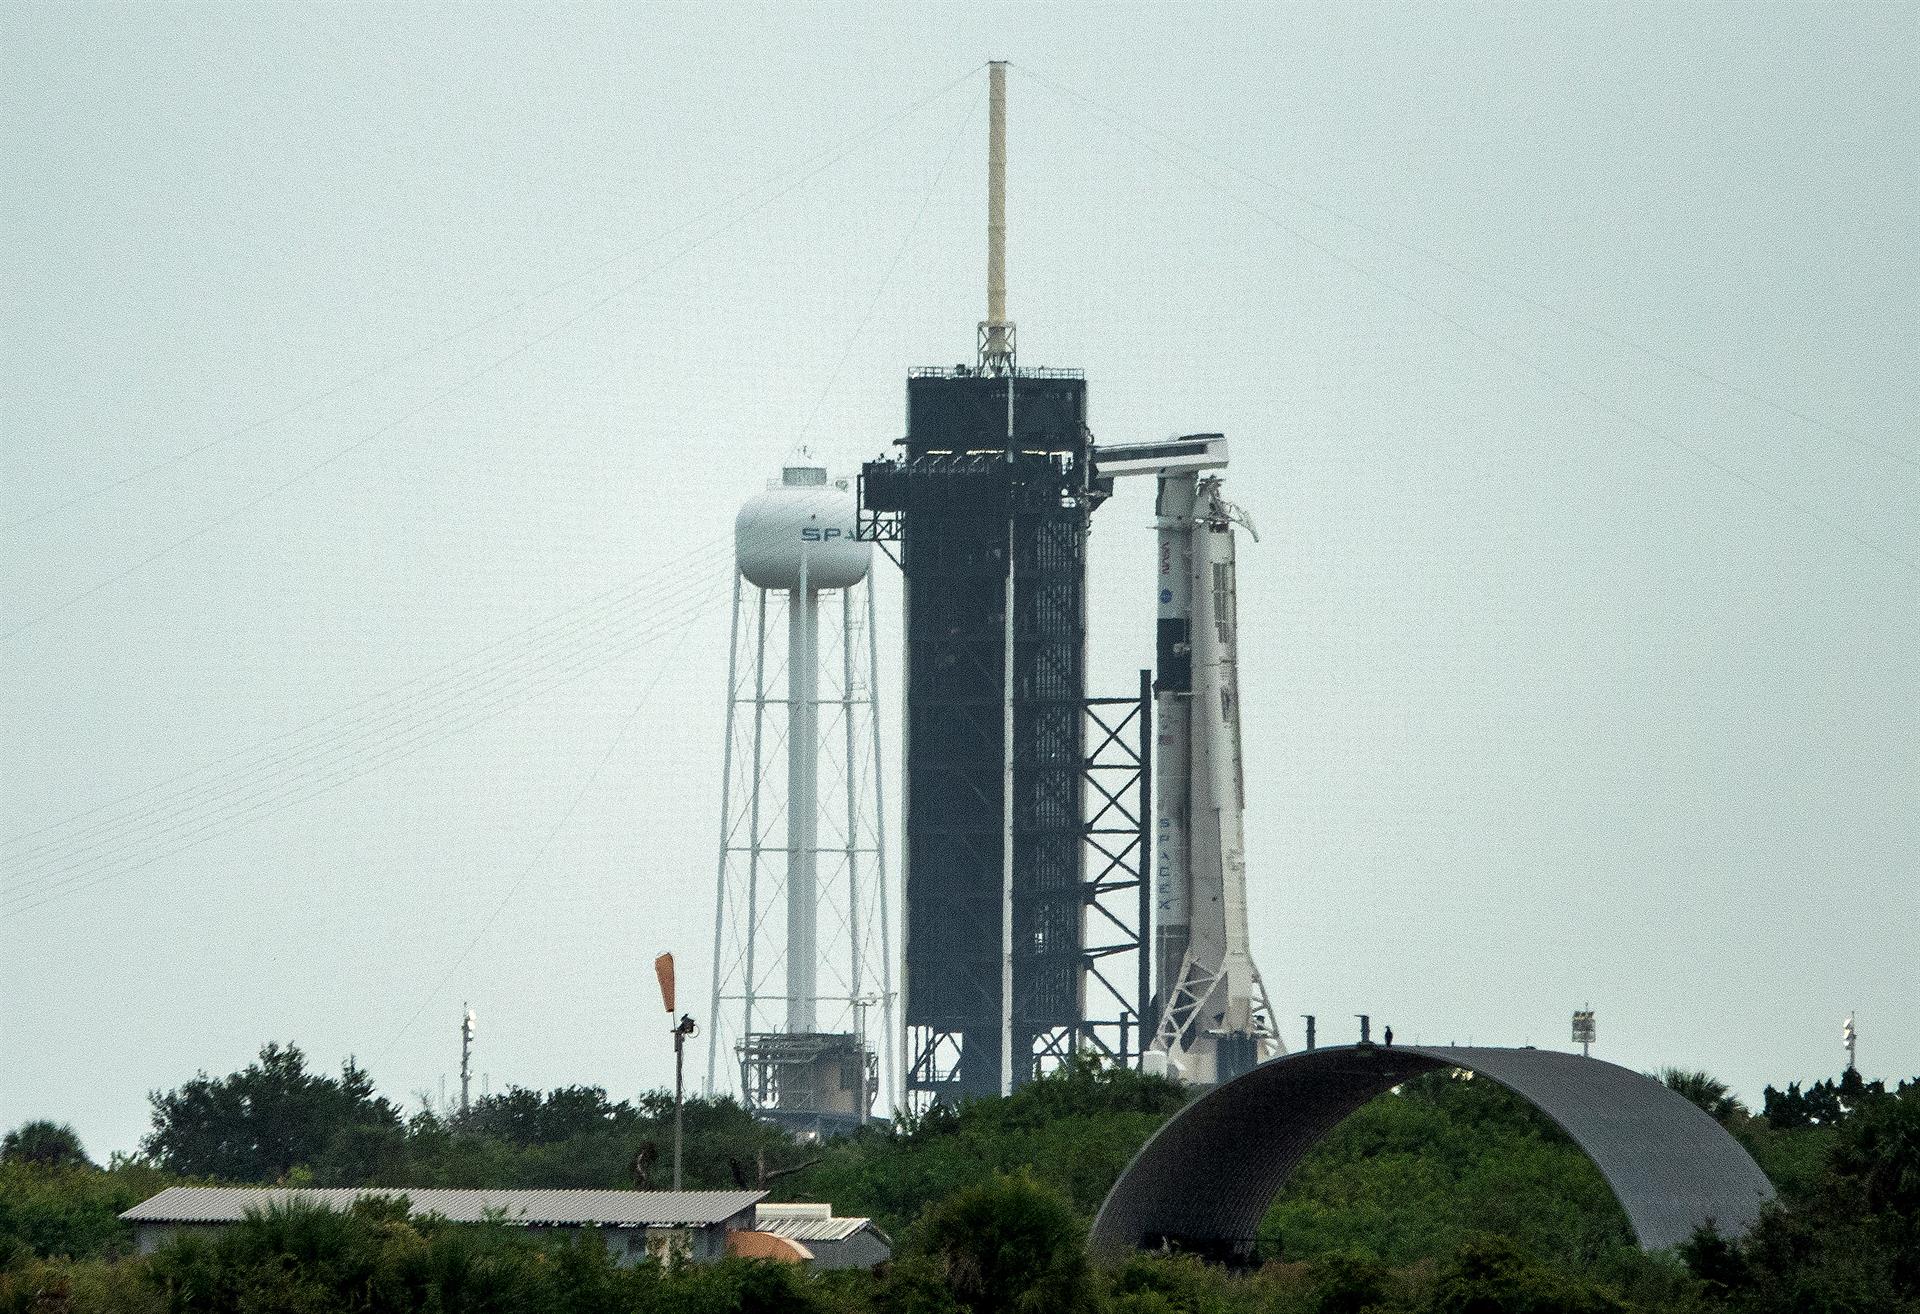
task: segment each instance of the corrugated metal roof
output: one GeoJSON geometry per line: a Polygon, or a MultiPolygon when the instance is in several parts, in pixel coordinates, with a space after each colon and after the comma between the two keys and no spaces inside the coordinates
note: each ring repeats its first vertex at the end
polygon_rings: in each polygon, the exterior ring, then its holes
{"type": "Polygon", "coordinates": [[[1526,1048],[1361,1045],[1324,1048],[1276,1058],[1210,1090],[1176,1113],[1142,1147],[1111,1190],[1095,1220],[1090,1243],[1097,1254],[1112,1257],[1162,1236],[1249,1253],[1261,1218],[1296,1164],[1344,1118],[1381,1093],[1425,1071],[1458,1067],[1485,1075],[1531,1103],[1566,1132],[1602,1173],[1644,1249],[1659,1249],[1681,1243],[1700,1225],[1711,1223],[1728,1236],[1746,1232],[1774,1190],[1764,1174],[1730,1133],[1687,1100],[1636,1072],[1581,1055],[1526,1048]]]}
{"type": "Polygon", "coordinates": [[[890,1245],[890,1239],[866,1217],[833,1217],[828,1206],[783,1205],[761,1203],[756,1210],[755,1229],[805,1243],[843,1241],[868,1227],[890,1245]]]}
{"type": "Polygon", "coordinates": [[[482,1222],[493,1216],[518,1225],[700,1226],[716,1224],[749,1210],[767,1194],[763,1191],[692,1192],[538,1189],[175,1187],[167,1189],[120,1215],[130,1222],[193,1223],[237,1222],[248,1213],[298,1200],[344,1211],[358,1199],[406,1196],[412,1216],[440,1215],[453,1222],[482,1222]]]}

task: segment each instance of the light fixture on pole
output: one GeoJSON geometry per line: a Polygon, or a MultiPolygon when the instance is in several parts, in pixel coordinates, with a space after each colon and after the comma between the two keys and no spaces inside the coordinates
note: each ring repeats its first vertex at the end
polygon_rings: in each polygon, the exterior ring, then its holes
{"type": "MultiPolygon", "coordinates": [[[[684,1042],[698,1031],[691,1015],[681,1015],[671,1030],[675,1057],[675,1099],[673,1165],[673,1191],[682,1190],[684,1076],[684,1042]]],[[[671,1019],[676,1009],[674,956],[670,952],[657,955],[654,966],[665,1009],[671,1019]]]]}
{"type": "Polygon", "coordinates": [[[1572,1016],[1572,1041],[1581,1044],[1583,1057],[1590,1057],[1590,1048],[1597,1038],[1597,1031],[1594,1012],[1590,1006],[1581,1010],[1576,1010],[1572,1016]]]}

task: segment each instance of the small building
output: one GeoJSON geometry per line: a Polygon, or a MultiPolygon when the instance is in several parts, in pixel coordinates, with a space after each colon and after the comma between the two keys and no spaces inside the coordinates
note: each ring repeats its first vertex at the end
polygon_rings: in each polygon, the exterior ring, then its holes
{"type": "Polygon", "coordinates": [[[728,1255],[730,1234],[755,1229],[755,1207],[767,1193],[755,1190],[706,1192],[540,1189],[175,1187],[165,1190],[119,1216],[134,1226],[139,1253],[149,1254],[172,1237],[185,1233],[212,1233],[269,1208],[300,1202],[343,1211],[359,1200],[406,1198],[412,1218],[438,1217],[454,1223],[498,1222],[560,1237],[598,1232],[615,1262],[628,1266],[646,1259],[708,1261],[728,1255]]]}
{"type": "Polygon", "coordinates": [[[835,1217],[828,1203],[761,1203],[756,1206],[754,1230],[802,1245],[811,1255],[811,1266],[817,1269],[868,1268],[891,1259],[891,1239],[870,1220],[863,1217],[835,1217]]]}

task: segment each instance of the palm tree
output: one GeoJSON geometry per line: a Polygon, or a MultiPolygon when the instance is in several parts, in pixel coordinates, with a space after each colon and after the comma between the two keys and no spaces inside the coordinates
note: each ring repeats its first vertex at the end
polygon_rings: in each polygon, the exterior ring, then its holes
{"type": "Polygon", "coordinates": [[[1706,1072],[1669,1067],[1661,1070],[1657,1078],[1669,1089],[1685,1098],[1724,1125],[1735,1118],[1748,1116],[1748,1110],[1731,1092],[1728,1086],[1706,1072]]]}
{"type": "Polygon", "coordinates": [[[0,1162],[26,1164],[38,1167],[91,1166],[74,1129],[69,1125],[42,1119],[27,1122],[6,1134],[0,1141],[0,1162]]]}

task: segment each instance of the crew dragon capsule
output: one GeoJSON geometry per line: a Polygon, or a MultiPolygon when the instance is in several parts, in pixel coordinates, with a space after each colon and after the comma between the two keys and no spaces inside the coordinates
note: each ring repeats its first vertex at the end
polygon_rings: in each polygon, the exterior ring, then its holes
{"type": "Polygon", "coordinates": [[[1153,886],[1156,1033],[1149,1056],[1171,1074],[1203,1086],[1225,1081],[1282,1052],[1268,998],[1249,949],[1243,821],[1244,795],[1239,707],[1234,527],[1248,523],[1222,496],[1218,471],[1227,465],[1226,441],[1221,435],[1195,435],[1166,442],[1100,447],[1095,455],[1100,478],[1150,473],[1156,476],[1157,592],[1152,880],[1153,886]]]}

